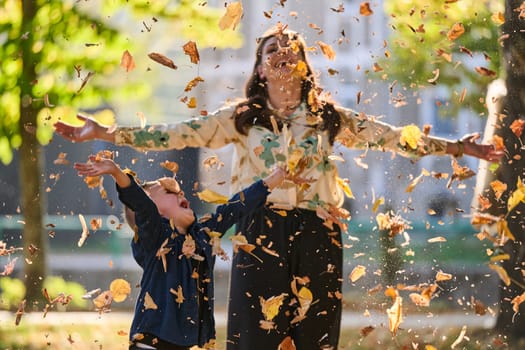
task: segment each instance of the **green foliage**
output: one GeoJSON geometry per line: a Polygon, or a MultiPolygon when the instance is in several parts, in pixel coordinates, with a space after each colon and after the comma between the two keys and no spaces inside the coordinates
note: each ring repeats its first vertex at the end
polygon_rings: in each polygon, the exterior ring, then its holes
{"type": "MultiPolygon", "coordinates": [[[[86,293],[85,288],[81,284],[74,282],[69,281],[65,281],[62,277],[56,276],[48,276],[45,280],[43,285],[52,300],[53,299],[63,292],[64,296],[72,295],[72,300],[67,306],[67,310],[74,310],[85,309],[88,305],[87,301],[81,297],[86,293]]],[[[62,307],[59,303],[56,308],[60,309],[62,307]]]]}
{"type": "Polygon", "coordinates": [[[385,12],[389,17],[392,32],[389,38],[385,53],[386,57],[379,62],[384,71],[378,72],[377,76],[401,83],[404,88],[416,90],[438,86],[448,87],[449,114],[455,114],[459,108],[469,108],[479,113],[485,110],[483,100],[487,84],[496,77],[482,75],[475,71],[476,66],[486,68],[498,74],[501,68],[498,42],[499,28],[492,18],[494,14],[503,11],[503,0],[489,0],[483,1],[469,0],[447,3],[440,0],[432,0],[423,2],[388,0],[384,3],[385,12]],[[446,35],[456,23],[461,23],[466,31],[458,39],[451,39],[446,35]]]}
{"type": "Polygon", "coordinates": [[[133,97],[145,97],[151,92],[146,82],[126,75],[120,66],[122,55],[125,50],[144,52],[144,47],[153,36],[168,35],[164,32],[155,33],[133,40],[133,31],[138,25],[148,32],[148,25],[144,19],[153,22],[161,21],[170,33],[179,33],[180,39],[197,41],[199,48],[211,47],[231,47],[240,46],[241,38],[237,31],[220,31],[217,24],[224,9],[207,7],[206,2],[182,1],[130,1],[126,0],[81,2],[72,0],[34,0],[37,9],[29,28],[22,28],[23,2],[18,0],[5,0],[0,8],[0,86],[0,161],[7,165],[12,159],[12,150],[21,146],[20,105],[31,106],[39,115],[37,137],[40,143],[46,144],[52,136],[52,125],[58,118],[74,120],[76,109],[64,106],[80,106],[84,109],[111,105],[112,101],[133,97]],[[23,73],[29,65],[36,71],[36,79],[25,77],[23,73]],[[30,57],[24,57],[21,47],[30,47],[30,57]],[[133,15],[138,20],[131,20],[133,15]],[[129,28],[122,24],[127,23],[129,28]]]}
{"type": "Polygon", "coordinates": [[[24,283],[18,279],[5,276],[0,278],[0,309],[8,310],[12,310],[13,308],[17,308],[19,304],[22,300],[24,296],[26,291],[24,283]]]}

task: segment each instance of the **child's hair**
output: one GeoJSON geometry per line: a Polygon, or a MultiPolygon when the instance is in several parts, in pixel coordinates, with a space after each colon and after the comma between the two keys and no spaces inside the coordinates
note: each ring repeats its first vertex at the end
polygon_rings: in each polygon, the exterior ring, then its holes
{"type": "MultiPolygon", "coordinates": [[[[136,233],[137,229],[135,219],[135,212],[130,208],[125,205],[123,207],[123,216],[127,225],[136,233]]],[[[148,181],[143,183],[140,185],[147,193],[149,188],[158,183],[158,181],[148,181]]]]}

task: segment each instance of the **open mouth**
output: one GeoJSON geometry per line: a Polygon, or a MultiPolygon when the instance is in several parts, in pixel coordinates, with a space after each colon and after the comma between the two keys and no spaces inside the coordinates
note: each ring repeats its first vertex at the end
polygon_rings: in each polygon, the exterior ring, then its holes
{"type": "Polygon", "coordinates": [[[187,200],[183,199],[182,199],[179,204],[180,207],[185,209],[189,208],[189,202],[187,200]]]}

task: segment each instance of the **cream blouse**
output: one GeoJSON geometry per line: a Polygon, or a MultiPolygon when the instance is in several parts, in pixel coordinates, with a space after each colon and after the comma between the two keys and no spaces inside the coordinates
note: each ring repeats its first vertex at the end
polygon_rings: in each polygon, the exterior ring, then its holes
{"type": "MultiPolygon", "coordinates": [[[[298,168],[297,161],[302,158],[303,169],[299,175],[302,179],[315,180],[299,185],[287,181],[281,187],[274,189],[267,200],[279,207],[287,209],[295,207],[316,210],[320,206],[327,210],[340,207],[344,200],[344,182],[339,178],[336,164],[337,158],[333,153],[333,147],[329,142],[328,132],[319,130],[316,126],[320,121],[311,116],[303,103],[292,115],[288,117],[282,130],[275,132],[259,126],[251,127],[247,135],[240,134],[237,130],[232,116],[235,106],[229,106],[218,110],[210,115],[178,123],[149,126],[144,128],[132,127],[117,127],[115,137],[117,145],[126,145],[143,150],[157,150],[180,149],[187,147],[198,147],[219,148],[231,143],[236,148],[232,160],[232,177],[230,189],[231,193],[235,193],[247,187],[255,181],[268,175],[272,167],[279,164],[287,164],[292,170],[298,168]]],[[[408,157],[418,157],[429,154],[445,154],[447,141],[443,139],[423,135],[415,149],[400,144],[401,128],[392,126],[351,110],[336,106],[342,117],[342,125],[335,140],[348,148],[372,149],[395,152],[408,157]]]]}

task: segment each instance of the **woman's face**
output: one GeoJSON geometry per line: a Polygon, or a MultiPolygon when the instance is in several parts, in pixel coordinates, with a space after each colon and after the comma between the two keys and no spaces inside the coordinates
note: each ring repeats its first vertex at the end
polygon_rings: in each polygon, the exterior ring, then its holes
{"type": "Polygon", "coordinates": [[[280,35],[268,38],[262,48],[261,63],[258,67],[258,74],[262,80],[266,80],[270,82],[279,80],[284,81],[299,77],[301,77],[295,71],[298,62],[303,59],[300,48],[299,50],[300,44],[297,40],[290,39],[288,35],[280,35]]]}

